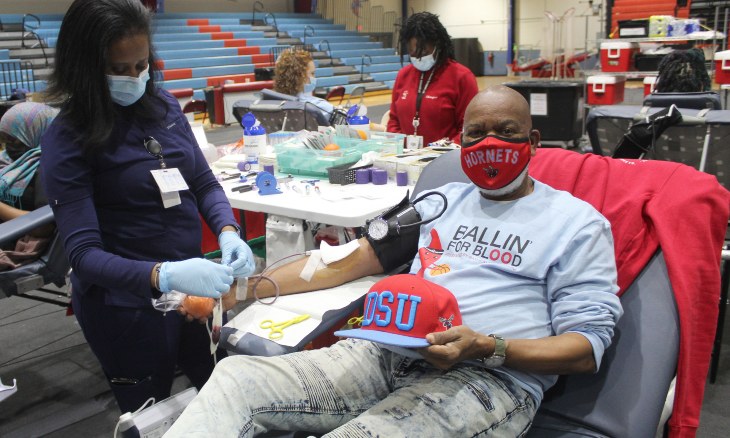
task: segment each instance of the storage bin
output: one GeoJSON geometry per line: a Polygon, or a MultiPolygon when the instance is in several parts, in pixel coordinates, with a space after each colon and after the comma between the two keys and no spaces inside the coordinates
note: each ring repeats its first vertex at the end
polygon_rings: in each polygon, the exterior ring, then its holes
{"type": "Polygon", "coordinates": [[[715,70],[715,82],[719,84],[730,84],[730,49],[729,50],[716,52],[714,56],[715,70]]]}
{"type": "Polygon", "coordinates": [[[277,154],[278,172],[283,173],[328,177],[327,168],[338,166],[359,161],[363,153],[374,151],[385,154],[392,153],[402,153],[405,134],[374,132],[371,139],[367,140],[334,136],[333,142],[341,148],[336,151],[329,151],[306,148],[300,140],[296,138],[274,146],[277,154]]]}
{"type": "Polygon", "coordinates": [[[615,72],[632,71],[635,69],[634,58],[639,50],[639,43],[622,41],[609,41],[601,43],[600,48],[601,67],[603,72],[615,72]]]}
{"type": "Polygon", "coordinates": [[[618,20],[618,38],[643,38],[649,36],[650,23],[650,19],[637,19],[633,20],[618,20]]]}
{"type": "Polygon", "coordinates": [[[503,84],[521,93],[529,103],[534,128],[540,131],[542,140],[572,141],[576,144],[582,135],[584,111],[584,86],[583,82],[567,81],[549,81],[528,80],[517,82],[503,84]]]}
{"type": "Polygon", "coordinates": [[[587,103],[593,105],[611,105],[623,102],[626,80],[625,76],[605,76],[591,76],[586,79],[587,85],[587,103]]]}
{"type": "Polygon", "coordinates": [[[634,58],[634,66],[637,71],[651,72],[655,72],[659,70],[659,65],[666,54],[649,54],[637,53],[634,58]]]}

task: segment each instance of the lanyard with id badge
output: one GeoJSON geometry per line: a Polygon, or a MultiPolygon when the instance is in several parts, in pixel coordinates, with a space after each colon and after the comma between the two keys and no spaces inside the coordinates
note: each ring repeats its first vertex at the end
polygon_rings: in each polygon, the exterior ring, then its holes
{"type": "Polygon", "coordinates": [[[164,208],[169,208],[181,204],[181,199],[178,192],[182,190],[188,190],[189,188],[180,172],[178,168],[167,168],[166,164],[164,160],[162,147],[158,141],[152,137],[146,137],[144,140],[144,146],[148,153],[159,160],[161,169],[151,170],[152,175],[159,188],[164,208]]]}
{"type": "Polygon", "coordinates": [[[420,125],[420,109],[423,97],[432,79],[435,69],[432,69],[424,86],[423,81],[424,75],[423,71],[420,76],[417,92],[416,105],[416,109],[412,123],[414,128],[414,135],[407,135],[406,147],[410,149],[419,149],[423,147],[423,137],[418,135],[418,128],[420,125]]]}

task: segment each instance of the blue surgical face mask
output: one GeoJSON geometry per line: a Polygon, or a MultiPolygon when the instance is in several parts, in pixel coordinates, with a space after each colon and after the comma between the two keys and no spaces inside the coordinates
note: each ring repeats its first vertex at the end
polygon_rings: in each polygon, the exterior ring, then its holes
{"type": "Polygon", "coordinates": [[[417,58],[411,57],[410,60],[413,66],[420,71],[425,72],[429,70],[434,66],[436,61],[434,55],[435,55],[435,51],[431,54],[427,55],[420,57],[422,58],[417,58]]]}
{"type": "Polygon", "coordinates": [[[146,89],[146,85],[149,78],[149,65],[137,78],[126,76],[107,75],[107,79],[109,86],[111,97],[114,102],[122,106],[130,106],[139,100],[143,95],[146,89]]]}
{"type": "Polygon", "coordinates": [[[304,84],[304,88],[303,92],[306,94],[310,94],[313,93],[313,92],[316,87],[316,77],[310,77],[308,83],[304,84]]]}

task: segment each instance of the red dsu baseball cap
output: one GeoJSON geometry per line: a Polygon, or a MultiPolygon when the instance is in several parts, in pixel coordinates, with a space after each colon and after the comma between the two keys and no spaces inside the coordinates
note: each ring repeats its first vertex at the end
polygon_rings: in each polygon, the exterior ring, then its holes
{"type": "Polygon", "coordinates": [[[430,345],[425,338],[428,333],[445,331],[453,326],[463,325],[457,301],[453,294],[445,288],[416,275],[406,274],[399,274],[380,280],[371,287],[365,299],[362,327],[357,329],[335,331],[335,336],[357,338],[400,347],[411,348],[426,347],[430,345]]]}

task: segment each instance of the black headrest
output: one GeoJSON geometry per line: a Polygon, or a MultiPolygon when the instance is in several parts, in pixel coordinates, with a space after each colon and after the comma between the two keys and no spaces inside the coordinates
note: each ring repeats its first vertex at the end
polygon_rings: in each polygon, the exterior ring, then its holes
{"type": "Polygon", "coordinates": [[[718,110],[722,109],[720,95],[715,92],[709,91],[707,92],[677,92],[653,93],[646,96],[643,102],[643,106],[658,107],[667,107],[673,104],[681,108],[702,109],[709,108],[714,110],[718,110]]]}
{"type": "Polygon", "coordinates": [[[261,91],[263,100],[280,100],[293,101],[297,101],[297,98],[298,97],[282,93],[269,89],[262,89],[261,91]]]}

